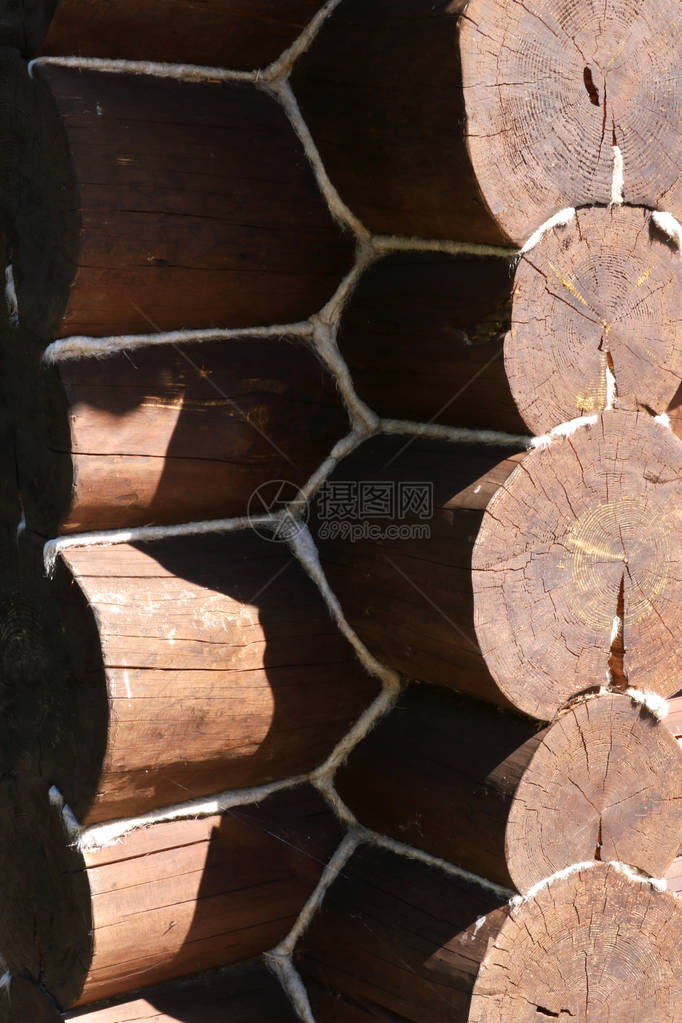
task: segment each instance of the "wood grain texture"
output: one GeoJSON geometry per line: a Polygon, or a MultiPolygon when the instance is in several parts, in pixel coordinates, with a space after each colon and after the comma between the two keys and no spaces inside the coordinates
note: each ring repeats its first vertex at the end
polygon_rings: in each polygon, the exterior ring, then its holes
{"type": "Polygon", "coordinates": [[[580,692],[605,683],[617,639],[620,644],[621,676],[632,686],[670,696],[679,689],[680,523],[681,441],[646,414],[612,410],[601,415],[597,421],[528,454],[488,506],[472,557],[476,633],[491,673],[507,697],[523,711],[547,721],[563,703],[580,692]],[[615,616],[623,621],[622,637],[611,638],[615,616]]]}
{"type": "Polygon", "coordinates": [[[189,0],[149,0],[142,7],[133,0],[119,0],[115,3],[102,3],[97,0],[60,0],[48,33],[40,49],[41,55],[71,55],[151,61],[179,62],[247,70],[263,67],[278,57],[283,50],[293,43],[308,22],[322,5],[321,0],[204,0],[199,4],[189,0]]]}
{"type": "Polygon", "coordinates": [[[511,390],[528,427],[539,435],[570,419],[602,411],[607,405],[609,369],[614,377],[618,406],[653,410],[658,415],[672,403],[682,378],[682,346],[680,342],[682,267],[678,252],[655,226],[647,210],[615,207],[579,210],[570,225],[556,228],[519,261],[515,276],[512,327],[505,341],[505,366],[511,390]]]}
{"type": "MultiPolygon", "coordinates": [[[[234,84],[202,84],[143,76],[77,71],[40,64],[34,71],[45,94],[41,103],[51,114],[51,133],[64,132],[71,166],[72,220],[79,223],[70,292],[62,297],[63,315],[47,317],[39,295],[26,286],[18,272],[19,323],[44,338],[69,335],[113,335],[170,329],[253,326],[306,319],[326,302],[353,261],[353,243],[332,219],[299,142],[278,102],[256,88],[234,84]]],[[[44,161],[50,159],[50,139],[42,139],[44,161]]],[[[31,174],[40,176],[40,166],[33,166],[31,174]]]]}
{"type": "Polygon", "coordinates": [[[381,416],[480,428],[493,428],[513,433],[527,432],[508,387],[502,359],[502,340],[511,323],[512,260],[496,257],[454,257],[439,253],[415,253],[387,256],[366,270],[343,311],[338,344],[348,365],[358,394],[381,416]]]}
{"type": "Polygon", "coordinates": [[[682,834],[682,753],[666,727],[621,694],[606,694],[571,708],[548,728],[539,731],[536,723],[435,687],[414,684],[405,691],[395,707],[355,749],[335,777],[336,790],[362,824],[503,885],[525,891],[544,878],[575,863],[593,859],[620,860],[656,877],[663,876],[677,854],[682,834]]]}
{"type": "Polygon", "coordinates": [[[321,596],[283,544],[270,542],[250,532],[233,535],[190,537],[138,546],[93,547],[63,551],[63,565],[95,614],[109,704],[109,724],[96,798],[85,814],[87,822],[129,816],[210,793],[256,785],[297,775],[319,765],[375,696],[379,685],[368,676],[331,619],[321,596]]]}
{"type": "Polygon", "coordinates": [[[298,946],[294,959],[307,987],[317,1023],[366,1023],[389,1020],[393,1023],[449,1023],[466,1020],[474,981],[489,941],[499,928],[506,911],[503,900],[488,890],[420,863],[373,848],[361,848],[351,859],[325,896],[324,904],[298,946]]]}
{"type": "Polygon", "coordinates": [[[663,877],[677,854],[682,836],[682,751],[666,727],[624,695],[606,693],[574,706],[549,727],[523,774],[510,807],[505,840],[507,866],[517,888],[523,893],[545,878],[576,863],[592,859],[623,862],[653,877],[663,877]]]}
{"type": "Polygon", "coordinates": [[[159,824],[132,833],[111,847],[86,853],[87,876],[92,895],[94,954],[79,1004],[89,1003],[221,965],[246,960],[276,945],[288,932],[342,836],[340,825],[321,797],[308,786],[273,795],[259,805],[237,808],[220,817],[159,824]]]}
{"type": "Polygon", "coordinates": [[[461,0],[440,0],[425,7],[421,0],[351,0],[340,5],[329,18],[306,54],[297,62],[292,79],[293,88],[331,179],[348,205],[367,227],[378,233],[503,243],[507,240],[487,210],[471,168],[464,137],[464,104],[457,43],[457,16],[465,5],[461,0]]]}
{"type": "Polygon", "coordinates": [[[23,978],[13,977],[4,982],[0,995],[0,1018],[6,1023],[58,1023],[64,1018],[58,1010],[51,996],[34,983],[23,978]]]}
{"type": "Polygon", "coordinates": [[[211,1023],[288,1023],[295,1023],[297,1018],[280,984],[261,962],[234,967],[215,973],[211,972],[183,982],[176,982],[143,991],[137,996],[129,997],[110,1005],[99,1007],[90,1007],[65,1013],[64,1020],[80,1020],[84,1023],[211,1023]]]}
{"type": "Polygon", "coordinates": [[[508,887],[513,887],[505,856],[505,830],[516,787],[543,737],[535,722],[434,686],[411,684],[401,696],[396,706],[355,749],[334,777],[338,793],[363,825],[508,887]]]}
{"type": "Polygon", "coordinates": [[[503,229],[517,242],[522,243],[556,211],[569,206],[604,205],[612,201],[613,146],[618,146],[624,159],[625,199],[629,204],[660,208],[680,217],[682,136],[678,121],[680,98],[678,67],[682,33],[675,0],[656,0],[645,7],[630,0],[618,0],[603,9],[592,5],[567,5],[561,0],[542,0],[531,6],[519,0],[472,0],[461,23],[460,41],[469,150],[483,196],[503,229]],[[663,25],[667,34],[667,46],[659,45],[663,25]]]}
{"type": "Polygon", "coordinates": [[[508,702],[493,682],[478,647],[473,628],[473,599],[471,585],[471,553],[485,506],[519,460],[513,449],[406,437],[379,437],[368,441],[341,463],[313,505],[311,522],[327,577],[350,623],[378,660],[411,677],[439,684],[508,706],[508,702]],[[376,485],[389,487],[396,504],[384,515],[365,514],[360,506],[360,484],[370,496],[376,485]],[[418,502],[400,509],[400,494],[424,495],[427,508],[432,499],[432,510],[422,512],[418,502]],[[337,485],[349,495],[340,507],[333,488],[337,485]]]}
{"type": "Polygon", "coordinates": [[[302,342],[261,339],[176,346],[153,346],[103,359],[82,359],[46,369],[31,362],[26,368],[18,403],[32,402],[31,414],[24,408],[15,413],[23,424],[17,439],[25,518],[30,528],[46,536],[95,530],[241,516],[264,510],[254,493],[261,485],[274,498],[277,479],[290,484],[288,498],[307,480],[350,426],[334,383],[316,355],[302,342]],[[33,373],[42,385],[28,398],[33,373]]]}
{"type": "Polygon", "coordinates": [[[476,982],[467,1023],[535,1023],[548,1017],[569,1020],[609,1019],[623,1023],[677,1023],[682,1017],[682,964],[680,948],[682,913],[677,898],[626,877],[605,863],[569,876],[555,879],[529,900],[512,909],[488,950],[476,982]]]}

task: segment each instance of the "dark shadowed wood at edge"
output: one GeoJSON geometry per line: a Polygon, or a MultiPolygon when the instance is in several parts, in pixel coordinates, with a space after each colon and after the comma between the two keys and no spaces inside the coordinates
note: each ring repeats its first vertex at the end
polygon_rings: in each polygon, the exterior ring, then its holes
{"type": "Polygon", "coordinates": [[[142,991],[137,995],[104,1007],[91,1007],[66,1013],[64,1020],[78,1020],[82,1023],[176,1023],[179,1019],[186,1023],[234,1023],[296,1023],[297,1018],[280,984],[261,962],[203,975],[184,982],[177,982],[142,991]]]}
{"type": "Polygon", "coordinates": [[[682,212],[682,135],[678,114],[680,102],[679,56],[682,51],[682,27],[677,0],[653,0],[645,5],[619,0],[595,8],[592,4],[567,4],[562,0],[542,0],[532,6],[522,0],[470,0],[461,22],[460,40],[469,150],[480,188],[499,225],[520,244],[561,208],[611,202],[615,145],[623,158],[625,202],[669,211],[679,218],[682,212]]]}
{"type": "Polygon", "coordinates": [[[293,42],[322,5],[322,0],[205,0],[200,4],[187,0],[147,0],[142,6],[135,0],[118,0],[113,4],[92,0],[59,0],[56,12],[46,38],[40,48],[41,55],[64,55],[189,63],[244,70],[261,68],[275,59],[293,42]]]}
{"type": "Polygon", "coordinates": [[[334,780],[340,796],[364,825],[505,885],[513,884],[522,891],[575,862],[619,859],[657,877],[664,875],[677,853],[682,832],[682,753],[666,727],[623,695],[609,693],[575,705],[547,729],[538,732],[536,723],[431,686],[411,685],[396,706],[352,753],[334,780]]]}

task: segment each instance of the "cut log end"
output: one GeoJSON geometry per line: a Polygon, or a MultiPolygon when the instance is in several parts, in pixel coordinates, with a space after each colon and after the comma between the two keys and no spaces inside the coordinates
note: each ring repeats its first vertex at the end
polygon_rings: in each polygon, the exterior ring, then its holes
{"type": "Polygon", "coordinates": [[[682,916],[679,903],[673,895],[653,889],[649,884],[631,879],[611,864],[599,864],[566,877],[555,877],[532,898],[513,908],[483,961],[473,993],[468,1023],[546,1023],[550,1019],[569,1021],[609,1020],[620,1023],[657,1023],[681,1020],[682,974],[680,956],[682,937],[682,916]]]}
{"type": "Polygon", "coordinates": [[[512,803],[506,831],[506,856],[510,874],[519,891],[526,891],[539,881],[575,863],[594,859],[623,861],[655,877],[663,876],[677,854],[682,830],[682,753],[672,733],[644,709],[634,705],[627,695],[608,694],[573,705],[546,733],[523,776],[512,803]]]}
{"type": "Polygon", "coordinates": [[[566,207],[610,202],[614,193],[614,155],[622,156],[624,200],[680,213],[682,141],[675,114],[680,102],[679,56],[682,36],[677,0],[655,0],[647,5],[615,0],[596,12],[591,5],[567,4],[562,0],[541,0],[533,6],[518,0],[472,0],[462,21],[460,37],[469,149],[483,194],[502,228],[520,244],[557,210],[566,207]]]}
{"type": "Polygon", "coordinates": [[[682,260],[653,222],[649,211],[619,207],[608,210],[597,208],[578,211],[570,225],[556,228],[519,262],[515,281],[512,328],[505,340],[505,366],[513,395],[528,427],[539,435],[572,418],[600,412],[616,399],[619,407],[641,407],[661,414],[671,404],[682,377],[682,346],[678,337],[679,296],[682,285],[682,260]]]}
{"type": "Polygon", "coordinates": [[[678,439],[647,415],[610,410],[596,421],[529,453],[492,500],[485,515],[472,555],[476,629],[481,649],[494,679],[508,698],[524,712],[549,721],[569,698],[610,681],[622,682],[669,697],[679,688],[677,659],[681,589],[679,566],[682,555],[682,539],[678,525],[682,451],[678,439]]]}

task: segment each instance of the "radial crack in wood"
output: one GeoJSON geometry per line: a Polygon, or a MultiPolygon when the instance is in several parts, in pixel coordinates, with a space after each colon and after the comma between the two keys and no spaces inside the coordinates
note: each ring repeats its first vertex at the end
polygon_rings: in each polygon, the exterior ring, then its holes
{"type": "Polygon", "coordinates": [[[609,410],[595,421],[530,452],[489,503],[475,546],[472,560],[476,634],[492,676],[510,701],[525,712],[548,721],[570,697],[607,682],[614,621],[618,611],[620,584],[623,578],[623,673],[632,686],[670,697],[679,687],[682,532],[679,528],[682,446],[673,434],[646,414],[609,410]]]}
{"type": "Polygon", "coordinates": [[[654,0],[646,4],[623,0],[597,6],[556,0],[538,0],[533,4],[512,0],[470,0],[461,22],[460,43],[467,122],[468,147],[481,190],[500,226],[521,245],[557,210],[568,207],[610,203],[614,180],[614,147],[618,147],[624,165],[624,192],[627,203],[668,210],[679,218],[682,211],[682,133],[679,126],[680,87],[679,64],[682,51],[682,29],[677,0],[654,0]]]}

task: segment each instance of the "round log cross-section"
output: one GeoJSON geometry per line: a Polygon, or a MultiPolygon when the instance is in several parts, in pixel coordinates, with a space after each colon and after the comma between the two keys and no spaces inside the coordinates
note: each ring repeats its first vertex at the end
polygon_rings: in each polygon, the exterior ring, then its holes
{"type": "Polygon", "coordinates": [[[538,1023],[553,1018],[565,1023],[677,1023],[682,1019],[682,913],[679,901],[670,893],[655,890],[647,883],[632,879],[611,864],[599,864],[549,881],[533,897],[512,908],[484,959],[474,988],[468,1023],[538,1023]]]}
{"type": "Polygon", "coordinates": [[[526,769],[511,804],[506,833],[506,859],[510,875],[520,891],[525,891],[544,878],[577,862],[593,859],[623,861],[655,877],[662,877],[677,855],[682,833],[682,752],[671,732],[645,709],[635,706],[627,695],[609,693],[576,704],[549,728],[526,769]]]}
{"type": "Polygon", "coordinates": [[[669,696],[679,689],[682,534],[679,525],[682,472],[682,445],[671,431],[644,413],[616,410],[528,454],[489,503],[472,554],[475,625],[480,647],[495,681],[511,702],[527,713],[548,721],[570,697],[611,680],[669,696]]]}
{"type": "Polygon", "coordinates": [[[647,407],[660,414],[671,404],[682,378],[682,344],[680,340],[682,275],[682,260],[667,238],[656,227],[648,211],[626,207],[580,209],[570,224],[550,230],[535,248],[522,257],[516,272],[511,330],[505,338],[505,366],[514,398],[528,427],[539,435],[566,421],[603,410],[614,388],[619,407],[647,407]]]}
{"type": "Polygon", "coordinates": [[[463,17],[460,38],[469,151],[482,193],[501,227],[520,244],[560,208],[611,202],[616,146],[623,161],[624,198],[629,203],[666,209],[679,217],[682,200],[682,133],[679,122],[681,89],[679,73],[682,33],[678,0],[617,0],[597,5],[558,0],[537,0],[532,5],[518,0],[471,0],[463,17]]]}

